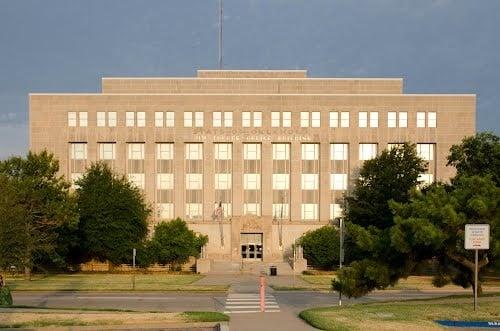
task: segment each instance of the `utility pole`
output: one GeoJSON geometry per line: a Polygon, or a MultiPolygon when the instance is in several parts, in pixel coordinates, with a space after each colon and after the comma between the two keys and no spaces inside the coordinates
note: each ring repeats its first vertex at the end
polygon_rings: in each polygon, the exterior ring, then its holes
{"type": "Polygon", "coordinates": [[[222,57],[223,29],[223,0],[219,0],[219,25],[218,44],[218,65],[220,71],[222,68],[222,57]]]}

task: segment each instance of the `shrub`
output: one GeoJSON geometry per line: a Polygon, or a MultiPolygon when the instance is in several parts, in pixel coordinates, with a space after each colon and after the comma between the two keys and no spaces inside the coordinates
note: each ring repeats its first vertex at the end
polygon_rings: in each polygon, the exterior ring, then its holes
{"type": "Polygon", "coordinates": [[[0,288],[0,307],[11,306],[12,306],[13,302],[11,293],[8,287],[4,286],[5,287],[0,288]]]}
{"type": "Polygon", "coordinates": [[[331,226],[325,226],[313,231],[309,231],[302,236],[299,241],[299,244],[303,247],[304,255],[310,265],[324,269],[330,269],[337,265],[339,261],[339,234],[337,230],[331,226]]]}

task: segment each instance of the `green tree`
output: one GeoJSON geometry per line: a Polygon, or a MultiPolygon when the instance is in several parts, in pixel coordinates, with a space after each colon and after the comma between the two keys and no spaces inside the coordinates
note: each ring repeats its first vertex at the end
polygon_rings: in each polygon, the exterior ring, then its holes
{"type": "Polygon", "coordinates": [[[500,187],[500,137],[490,132],[484,132],[473,136],[464,138],[460,144],[451,147],[447,165],[454,166],[457,170],[457,177],[463,176],[486,175],[491,176],[496,185],[500,187]]]}
{"type": "Polygon", "coordinates": [[[330,269],[339,264],[339,232],[331,226],[324,226],[320,228],[306,233],[300,238],[298,242],[303,248],[304,256],[311,265],[324,269],[330,269]]]}
{"type": "MultiPolygon", "coordinates": [[[[464,249],[464,234],[465,224],[473,223],[490,224],[491,246],[490,250],[479,251],[479,261],[478,266],[481,276],[481,270],[490,263],[498,261],[500,254],[500,190],[490,178],[476,176],[470,177],[460,176],[450,185],[439,184],[433,186],[426,192],[414,192],[410,202],[406,204],[392,202],[391,206],[395,212],[395,224],[391,231],[391,246],[403,254],[408,264],[415,265],[433,258],[437,263],[438,269],[433,281],[436,286],[443,286],[451,282],[462,287],[466,288],[474,284],[474,251],[464,249]]],[[[478,291],[482,289],[479,282],[478,291]]]]}
{"type": "Polygon", "coordinates": [[[81,179],[77,181],[76,193],[80,214],[79,230],[81,255],[84,261],[95,259],[101,261],[109,261],[114,264],[128,263],[132,260],[131,253],[133,248],[139,248],[143,243],[148,231],[147,219],[151,211],[146,204],[140,190],[134,186],[123,176],[117,176],[104,163],[94,163],[88,170],[81,179]]]}
{"type": "Polygon", "coordinates": [[[417,156],[415,145],[406,143],[390,150],[385,150],[377,157],[364,163],[362,167],[354,189],[351,195],[346,198],[346,248],[346,260],[351,264],[339,271],[338,281],[334,281],[333,286],[335,290],[341,290],[349,296],[360,296],[374,289],[380,289],[396,283],[399,278],[407,275],[412,267],[407,265],[403,254],[391,247],[391,241],[390,230],[394,223],[393,214],[388,201],[407,202],[410,197],[410,191],[418,185],[418,176],[426,170],[426,162],[417,156]]]}
{"type": "Polygon", "coordinates": [[[171,264],[175,270],[183,263],[187,262],[190,256],[198,257],[200,253],[201,247],[205,245],[208,241],[208,237],[203,235],[196,235],[193,231],[188,229],[186,222],[179,218],[166,222],[162,222],[155,227],[153,237],[148,245],[152,262],[163,264],[171,264]]]}

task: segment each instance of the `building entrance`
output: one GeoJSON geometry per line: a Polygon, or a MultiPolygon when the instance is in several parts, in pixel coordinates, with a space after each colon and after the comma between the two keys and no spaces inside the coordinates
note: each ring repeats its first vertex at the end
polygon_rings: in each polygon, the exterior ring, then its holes
{"type": "Polygon", "coordinates": [[[263,247],[262,243],[263,233],[241,233],[241,255],[242,259],[247,260],[262,260],[263,256],[263,247]]]}

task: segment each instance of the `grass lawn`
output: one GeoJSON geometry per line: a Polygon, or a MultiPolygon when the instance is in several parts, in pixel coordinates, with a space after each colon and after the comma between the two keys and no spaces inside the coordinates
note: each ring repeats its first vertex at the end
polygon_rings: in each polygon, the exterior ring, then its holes
{"type": "Polygon", "coordinates": [[[225,321],[229,321],[229,316],[218,312],[195,312],[173,313],[147,312],[128,312],[106,311],[102,310],[96,311],[85,310],[79,311],[68,311],[57,309],[32,310],[24,311],[17,309],[2,309],[0,315],[0,328],[50,327],[69,326],[93,326],[116,325],[138,325],[142,326],[150,324],[170,324],[201,323],[208,322],[212,323],[225,321]]]}
{"type": "Polygon", "coordinates": [[[162,273],[154,274],[82,274],[62,274],[42,276],[36,275],[30,281],[19,278],[7,278],[6,283],[11,290],[18,291],[24,290],[59,291],[129,291],[133,289],[133,280],[135,276],[135,290],[140,291],[226,291],[228,286],[207,285],[209,286],[191,284],[205,276],[194,274],[166,274],[162,273]]]}
{"type": "Polygon", "coordinates": [[[339,307],[316,308],[302,311],[299,316],[314,327],[324,330],[418,330],[439,330],[444,329],[433,321],[445,319],[458,321],[462,320],[471,321],[500,321],[500,296],[480,297],[478,311],[474,312],[472,308],[472,297],[450,297],[438,299],[417,300],[381,303],[357,304],[339,307]]]}

